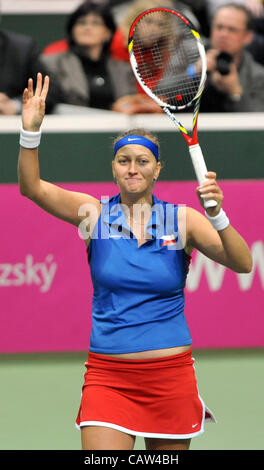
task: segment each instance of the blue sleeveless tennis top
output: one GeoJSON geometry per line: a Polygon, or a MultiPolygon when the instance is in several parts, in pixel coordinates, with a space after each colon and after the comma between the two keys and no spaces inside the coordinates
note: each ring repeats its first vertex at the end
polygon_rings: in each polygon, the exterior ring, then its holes
{"type": "Polygon", "coordinates": [[[129,226],[121,202],[120,193],[112,198],[101,201],[102,209],[100,216],[93,232],[88,251],[88,256],[93,286],[92,321],[92,329],[90,339],[90,351],[105,354],[116,354],[166,348],[191,344],[191,338],[184,314],[184,290],[189,262],[189,258],[182,247],[178,233],[177,214],[178,206],[159,200],[153,195],[152,215],[147,226],[148,240],[138,248],[138,243],[129,226]]]}

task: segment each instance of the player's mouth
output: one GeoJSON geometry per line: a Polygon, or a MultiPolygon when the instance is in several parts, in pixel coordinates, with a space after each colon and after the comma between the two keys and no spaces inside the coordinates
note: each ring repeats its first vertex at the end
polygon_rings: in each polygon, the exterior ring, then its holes
{"type": "Polygon", "coordinates": [[[130,182],[134,182],[141,181],[141,179],[140,178],[129,177],[125,179],[127,180],[126,181],[130,182]]]}

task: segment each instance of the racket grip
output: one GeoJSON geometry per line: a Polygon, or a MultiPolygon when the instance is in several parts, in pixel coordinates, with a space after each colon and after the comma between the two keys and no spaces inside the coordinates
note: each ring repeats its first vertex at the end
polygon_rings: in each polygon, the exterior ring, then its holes
{"type": "MultiPolygon", "coordinates": [[[[196,174],[197,179],[200,185],[206,180],[205,174],[206,176],[207,170],[207,169],[201,149],[199,144],[194,144],[196,145],[191,145],[189,146],[189,150],[192,161],[193,166],[196,174]]],[[[205,199],[204,202],[204,206],[205,208],[214,207],[218,204],[217,203],[216,201],[212,199],[205,199]]]]}

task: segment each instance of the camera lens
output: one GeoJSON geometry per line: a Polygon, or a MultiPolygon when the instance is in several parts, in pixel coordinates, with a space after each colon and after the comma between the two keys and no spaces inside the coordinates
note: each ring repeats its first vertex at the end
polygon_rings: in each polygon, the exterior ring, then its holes
{"type": "Polygon", "coordinates": [[[233,58],[229,53],[225,52],[220,52],[216,58],[216,68],[221,75],[228,75],[230,72],[230,65],[233,61],[233,58]]]}

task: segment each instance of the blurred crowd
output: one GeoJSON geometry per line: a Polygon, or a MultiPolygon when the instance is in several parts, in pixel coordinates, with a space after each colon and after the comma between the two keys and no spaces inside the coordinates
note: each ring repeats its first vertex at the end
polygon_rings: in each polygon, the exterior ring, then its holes
{"type": "Polygon", "coordinates": [[[201,103],[201,112],[253,112],[264,111],[264,2],[260,0],[234,0],[230,2],[222,0],[133,0],[129,1],[115,0],[87,0],[78,6],[67,18],[64,37],[59,37],[55,42],[47,44],[43,50],[39,51],[33,38],[0,28],[0,115],[18,115],[21,110],[22,95],[29,77],[35,78],[38,71],[51,77],[51,85],[46,105],[46,113],[55,113],[59,105],[67,105],[84,108],[88,110],[101,109],[128,114],[145,113],[161,113],[160,107],[146,95],[136,82],[129,61],[127,45],[129,28],[133,21],[142,11],[155,7],[165,7],[174,8],[190,19],[194,26],[199,32],[206,47],[207,61],[207,79],[201,103]]]}

